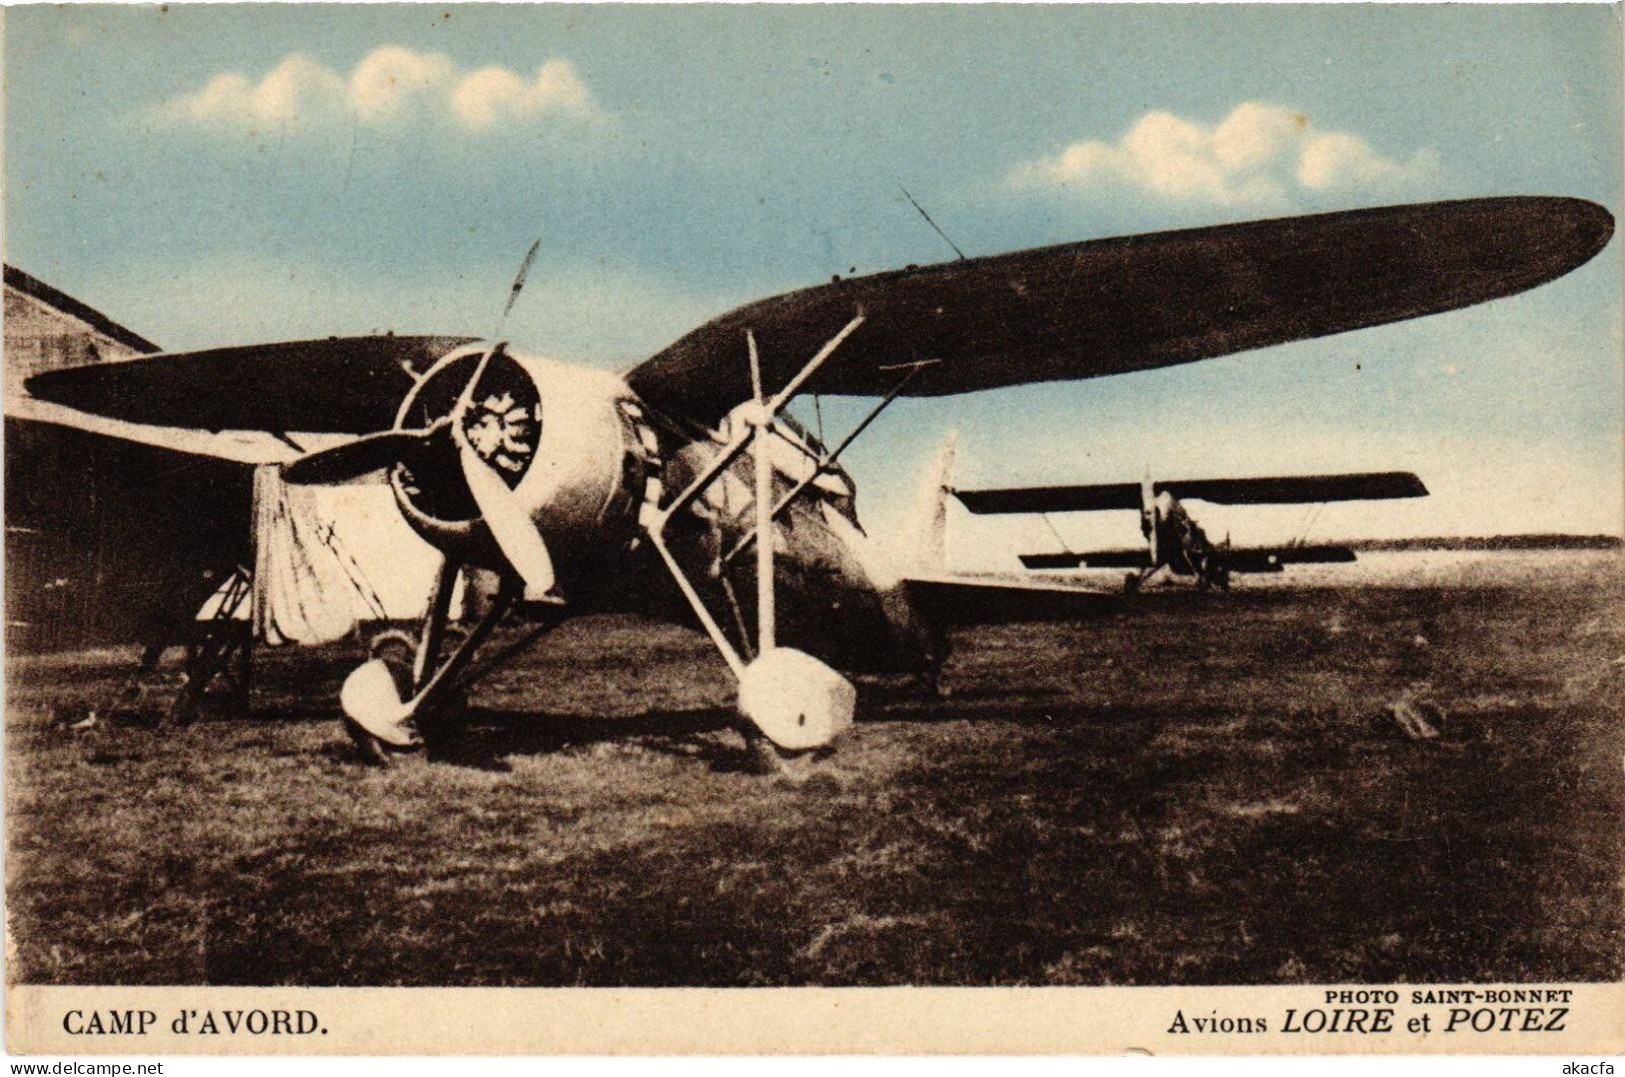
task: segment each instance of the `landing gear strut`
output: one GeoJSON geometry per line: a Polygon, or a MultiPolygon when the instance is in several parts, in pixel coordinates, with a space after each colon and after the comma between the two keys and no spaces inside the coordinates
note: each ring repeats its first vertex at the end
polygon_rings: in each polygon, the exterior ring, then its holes
{"type": "Polygon", "coordinates": [[[547,607],[549,613],[556,609],[558,616],[546,616],[521,637],[474,670],[473,657],[524,592],[524,583],[516,575],[505,576],[492,602],[472,628],[442,660],[441,653],[447,641],[451,595],[462,565],[447,559],[438,574],[410,662],[406,659],[411,640],[399,633],[375,641],[373,657],[350,674],[341,692],[345,728],[367,761],[385,766],[393,755],[424,748],[425,738],[444,732],[463,708],[459,703],[478,680],[535,642],[563,620],[563,606],[547,607]]]}
{"type": "Polygon", "coordinates": [[[765,395],[755,336],[746,331],[754,398],[742,411],[740,429],[699,475],[668,505],[646,503],[639,523],[739,684],[738,704],[741,717],[782,753],[808,752],[826,745],[852,723],[857,692],[849,680],[810,654],[777,645],[774,575],[775,517],[812,480],[807,480],[776,505],[770,438],[776,436],[796,444],[784,431],[779,416],[818,369],[865,319],[860,312],[819,350],[790,382],[770,399],[765,395]],[[666,526],[723,476],[747,449],[753,451],[757,603],[756,657],[747,663],[716,621],[666,542],[666,526]]]}

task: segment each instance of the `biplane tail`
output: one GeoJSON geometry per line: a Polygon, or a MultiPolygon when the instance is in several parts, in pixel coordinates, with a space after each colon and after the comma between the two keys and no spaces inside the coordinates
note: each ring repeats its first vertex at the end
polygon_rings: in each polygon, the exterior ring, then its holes
{"type": "Polygon", "coordinates": [[[957,450],[958,431],[953,431],[946,437],[934,461],[922,475],[913,501],[896,537],[898,560],[906,575],[936,575],[947,571],[948,551],[947,498],[950,489],[957,450]]]}

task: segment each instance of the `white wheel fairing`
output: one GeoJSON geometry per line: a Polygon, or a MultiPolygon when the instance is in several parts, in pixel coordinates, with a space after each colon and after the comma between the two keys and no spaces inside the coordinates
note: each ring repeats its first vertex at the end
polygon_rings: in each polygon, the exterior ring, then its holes
{"type": "Polygon", "coordinates": [[[740,679],[738,699],[739,712],[775,744],[787,750],[806,750],[826,746],[853,723],[857,693],[851,682],[826,664],[799,650],[781,647],[764,652],[746,667],[740,679]]]}

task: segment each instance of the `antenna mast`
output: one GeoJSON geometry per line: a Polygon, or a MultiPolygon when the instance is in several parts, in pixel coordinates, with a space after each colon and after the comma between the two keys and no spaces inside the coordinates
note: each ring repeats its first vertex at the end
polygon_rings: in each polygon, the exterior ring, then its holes
{"type": "Polygon", "coordinates": [[[966,260],[966,257],[959,247],[955,244],[905,188],[899,185],[901,191],[926,222],[953,250],[959,260],[966,260]]]}

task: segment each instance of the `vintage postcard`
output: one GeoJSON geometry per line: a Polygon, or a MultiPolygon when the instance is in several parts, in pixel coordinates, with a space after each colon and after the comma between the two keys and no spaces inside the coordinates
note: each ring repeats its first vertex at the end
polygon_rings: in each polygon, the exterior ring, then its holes
{"type": "Polygon", "coordinates": [[[5,1043],[12,1054],[1600,1054],[1624,1049],[1625,573],[1622,459],[1620,7],[1612,5],[175,5],[10,6],[4,12],[5,1043]]]}

